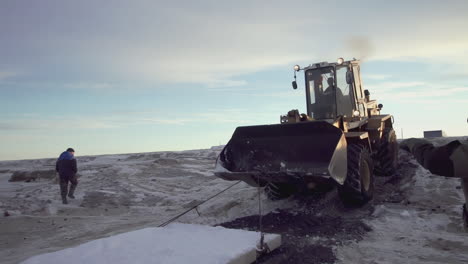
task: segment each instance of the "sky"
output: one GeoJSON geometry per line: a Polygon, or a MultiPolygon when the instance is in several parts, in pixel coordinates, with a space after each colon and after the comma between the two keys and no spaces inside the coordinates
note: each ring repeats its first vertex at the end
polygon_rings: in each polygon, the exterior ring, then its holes
{"type": "Polygon", "coordinates": [[[468,136],[468,17],[468,2],[463,0],[433,1],[301,1],[125,1],[1,0],[0,5],[0,160],[56,157],[68,147],[73,147],[77,155],[91,155],[197,149],[226,144],[237,126],[279,123],[279,117],[293,108],[306,113],[303,71],[298,74],[299,89],[293,90],[291,86],[294,64],[305,65],[322,61],[336,61],[338,57],[360,59],[363,85],[384,107],[382,113],[393,114],[398,138],[422,137],[425,130],[444,130],[448,136],[468,136]]]}

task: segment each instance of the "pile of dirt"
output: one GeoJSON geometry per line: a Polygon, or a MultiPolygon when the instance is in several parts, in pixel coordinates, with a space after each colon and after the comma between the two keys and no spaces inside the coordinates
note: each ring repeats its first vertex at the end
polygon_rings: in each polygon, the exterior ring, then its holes
{"type": "Polygon", "coordinates": [[[291,241],[286,240],[286,245],[283,238],[283,245],[278,249],[274,251],[267,255],[259,257],[256,263],[279,263],[277,264],[288,263],[292,264],[299,263],[313,263],[330,264],[335,263],[336,259],[334,255],[333,250],[329,247],[324,246],[320,245],[307,245],[299,246],[300,249],[298,249],[298,245],[291,241]],[[299,252],[301,254],[296,254],[299,252]]]}
{"type": "MultiPolygon", "coordinates": [[[[277,210],[262,217],[263,231],[269,233],[288,233],[289,235],[302,236],[313,236],[332,237],[337,235],[342,232],[344,236],[350,236],[346,239],[357,238],[369,231],[370,231],[370,228],[362,222],[357,222],[353,219],[345,220],[345,218],[340,216],[319,216],[306,212],[291,212],[284,210],[277,210]]],[[[223,227],[236,229],[245,228],[255,231],[258,231],[259,221],[259,215],[239,218],[231,222],[222,224],[223,227]]]]}
{"type": "MultiPolygon", "coordinates": [[[[360,240],[365,233],[371,230],[365,223],[354,218],[345,218],[341,216],[322,216],[314,214],[310,212],[293,212],[285,210],[277,210],[262,217],[263,232],[270,233],[281,234],[283,243],[279,249],[259,259],[257,263],[333,263],[337,260],[332,251],[332,246],[338,241],[360,240]],[[313,240],[318,237],[326,239],[319,242],[313,240]],[[301,251],[303,254],[296,254],[301,251]]],[[[254,215],[236,219],[230,222],[219,224],[223,227],[237,229],[245,229],[255,231],[259,231],[259,215],[254,215]]]]}
{"type": "MultiPolygon", "coordinates": [[[[400,189],[401,184],[411,182],[411,177],[406,176],[414,174],[415,166],[411,163],[409,155],[401,155],[399,166],[396,174],[390,177],[375,177],[376,187],[373,201],[359,208],[349,208],[342,205],[335,189],[327,192],[294,197],[298,207],[274,211],[262,216],[262,232],[281,234],[282,238],[282,245],[274,251],[259,258],[256,263],[266,263],[270,264],[283,263],[335,263],[337,259],[333,250],[337,246],[341,246],[350,242],[360,241],[371,228],[365,221],[371,217],[377,205],[388,203],[405,203],[405,196],[400,189]]],[[[227,228],[244,229],[255,231],[259,231],[259,215],[252,215],[221,224],[220,225],[227,228]]]]}
{"type": "Polygon", "coordinates": [[[23,181],[28,182],[35,181],[39,179],[53,179],[57,176],[55,170],[36,170],[34,171],[17,171],[13,172],[12,176],[10,177],[9,182],[16,182],[23,181]]]}

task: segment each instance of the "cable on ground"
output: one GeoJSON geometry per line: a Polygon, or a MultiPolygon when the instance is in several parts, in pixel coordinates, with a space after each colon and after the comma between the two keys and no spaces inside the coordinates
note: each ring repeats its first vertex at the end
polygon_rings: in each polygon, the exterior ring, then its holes
{"type": "Polygon", "coordinates": [[[197,207],[208,201],[224,192],[236,185],[240,183],[242,181],[238,181],[225,189],[212,196],[205,200],[190,208],[182,213],[178,215],[159,225],[158,227],[163,227],[171,223],[187,213],[194,209],[196,209],[198,214],[200,215],[198,211],[197,207]]]}

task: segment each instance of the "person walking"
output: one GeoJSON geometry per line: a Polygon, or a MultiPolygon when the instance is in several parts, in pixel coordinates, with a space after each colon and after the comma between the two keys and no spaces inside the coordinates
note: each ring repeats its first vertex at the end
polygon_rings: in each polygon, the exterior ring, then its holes
{"type": "Polygon", "coordinates": [[[74,199],[74,192],[76,188],[78,183],[76,174],[78,170],[77,169],[77,163],[74,154],[75,152],[73,148],[69,148],[61,154],[58,159],[56,163],[56,171],[58,172],[60,180],[60,188],[62,200],[62,204],[68,204],[67,197],[74,199]],[[68,189],[68,182],[71,182],[70,189],[68,189]]]}

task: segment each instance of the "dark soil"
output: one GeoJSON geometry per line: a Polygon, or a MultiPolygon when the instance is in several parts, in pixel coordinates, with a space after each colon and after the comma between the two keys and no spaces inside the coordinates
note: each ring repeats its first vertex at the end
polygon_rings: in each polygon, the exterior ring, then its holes
{"type": "MultiPolygon", "coordinates": [[[[360,240],[372,229],[363,221],[371,218],[376,205],[387,203],[405,203],[405,196],[400,190],[401,184],[411,179],[403,179],[401,175],[413,175],[416,166],[409,164],[405,158],[401,156],[398,172],[390,177],[376,177],[374,200],[359,208],[346,208],[341,202],[335,189],[325,193],[317,193],[296,195],[297,207],[281,210],[276,210],[267,214],[262,217],[262,232],[281,234],[282,238],[282,245],[274,251],[259,257],[256,263],[267,263],[271,264],[282,263],[335,263],[337,259],[333,251],[333,247],[360,240]]],[[[236,219],[219,225],[228,228],[259,231],[259,214],[236,219]]]]}
{"type": "MultiPolygon", "coordinates": [[[[368,226],[361,222],[357,222],[353,219],[346,220],[340,216],[335,217],[327,216],[318,216],[310,213],[298,212],[293,213],[288,211],[278,210],[262,216],[263,231],[267,233],[280,233],[298,237],[307,236],[336,237],[339,233],[343,233],[342,238],[355,238],[370,230],[368,226]]],[[[254,231],[258,231],[259,227],[259,215],[239,218],[231,222],[222,224],[223,227],[237,229],[246,229],[254,231]]]]}
{"type": "MultiPolygon", "coordinates": [[[[332,250],[332,246],[340,243],[340,241],[356,239],[361,238],[364,233],[370,231],[369,227],[361,221],[354,219],[346,219],[340,216],[318,216],[308,212],[291,212],[282,210],[278,210],[270,213],[262,217],[263,231],[267,233],[274,233],[282,235],[282,246],[278,249],[258,259],[257,263],[334,263],[336,259],[332,250]],[[321,241],[314,244],[314,238],[320,237],[321,241]]],[[[246,229],[254,231],[259,231],[259,216],[249,216],[234,220],[234,221],[222,224],[225,228],[246,229]]]]}
{"type": "Polygon", "coordinates": [[[17,171],[13,172],[12,176],[10,177],[9,182],[26,181],[26,182],[35,181],[39,179],[52,179],[56,177],[56,173],[55,170],[37,170],[33,171],[17,171]]]}

